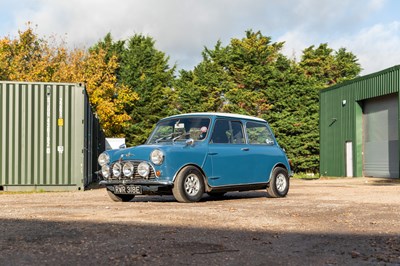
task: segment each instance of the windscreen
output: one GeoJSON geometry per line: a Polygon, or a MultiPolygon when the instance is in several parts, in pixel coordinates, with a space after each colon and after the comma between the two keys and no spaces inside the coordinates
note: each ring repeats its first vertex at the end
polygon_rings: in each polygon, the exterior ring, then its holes
{"type": "Polygon", "coordinates": [[[151,136],[147,142],[149,144],[153,144],[163,142],[167,142],[184,141],[191,138],[196,141],[200,141],[204,140],[207,136],[209,130],[210,120],[209,118],[193,117],[189,117],[185,118],[176,118],[165,120],[159,123],[158,124],[151,135],[151,136]]]}

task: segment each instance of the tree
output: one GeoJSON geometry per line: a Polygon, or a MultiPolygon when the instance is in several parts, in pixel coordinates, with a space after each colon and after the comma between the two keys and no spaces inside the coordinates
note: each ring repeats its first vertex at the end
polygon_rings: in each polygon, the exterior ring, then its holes
{"type": "Polygon", "coordinates": [[[299,63],[300,66],[304,71],[307,77],[312,79],[322,88],[336,84],[355,77],[359,74],[362,69],[355,55],[350,52],[347,52],[345,48],[341,48],[335,52],[326,43],[318,46],[317,48],[313,45],[305,49],[299,63]]]}
{"type": "Polygon", "coordinates": [[[180,112],[197,111],[222,111],[252,115],[266,119],[270,124],[281,146],[286,149],[288,155],[294,164],[294,172],[317,172],[319,167],[319,129],[318,125],[319,109],[319,89],[356,77],[361,69],[357,61],[356,56],[342,48],[336,52],[326,44],[322,44],[317,48],[312,46],[304,50],[302,60],[298,62],[289,59],[281,53],[284,43],[280,42],[275,43],[268,37],[259,32],[248,30],[244,38],[240,39],[234,38],[225,48],[219,41],[213,49],[204,48],[202,61],[191,71],[181,71],[176,83],[178,95],[178,104],[180,112]]]}
{"type": "Polygon", "coordinates": [[[283,47],[283,43],[272,43],[271,38],[263,35],[260,31],[256,32],[250,30],[246,32],[246,37],[241,39],[232,39],[230,44],[227,49],[229,54],[226,68],[232,77],[236,85],[234,89],[226,93],[228,103],[225,107],[225,111],[241,113],[262,117],[268,114],[269,110],[272,106],[268,95],[270,90],[274,90],[276,85],[279,81],[281,73],[278,72],[276,65],[284,58],[280,55],[280,51],[283,47]]]}
{"type": "Polygon", "coordinates": [[[282,47],[283,43],[272,43],[270,38],[262,35],[261,32],[254,32],[250,30],[246,32],[246,37],[242,39],[232,39],[229,45],[224,48],[219,40],[213,50],[205,48],[203,52],[203,61],[195,68],[193,72],[187,72],[181,71],[181,76],[177,82],[179,97],[181,101],[182,111],[193,110],[193,105],[197,111],[220,111],[231,112],[261,116],[266,113],[271,106],[268,102],[266,92],[272,77],[276,74],[274,65],[279,58],[278,52],[282,47]],[[185,104],[190,108],[185,108],[183,101],[186,100],[197,103],[196,105],[190,104],[185,104]]]}
{"type": "Polygon", "coordinates": [[[155,42],[152,38],[137,34],[127,40],[113,41],[110,33],[87,51],[82,49],[68,50],[63,42],[50,42],[37,36],[30,27],[25,31],[20,31],[17,39],[6,38],[0,39],[0,78],[4,80],[68,82],[84,82],[92,105],[107,136],[125,136],[129,145],[143,144],[154,125],[160,118],[177,113],[207,111],[240,113],[261,117],[269,122],[281,146],[285,148],[289,157],[294,163],[295,172],[318,172],[319,142],[318,116],[319,112],[319,90],[355,77],[360,73],[361,69],[356,56],[344,48],[335,51],[326,44],[305,48],[299,62],[289,59],[281,53],[284,42],[272,42],[271,38],[249,29],[241,39],[234,38],[224,47],[219,40],[212,50],[205,47],[202,53],[203,59],[192,71],[181,70],[177,79],[174,75],[176,66],[169,67],[167,55],[155,48],[155,42]]]}
{"type": "Polygon", "coordinates": [[[192,112],[199,112],[210,111],[219,112],[224,110],[224,106],[227,102],[225,95],[226,92],[232,89],[235,85],[231,77],[222,64],[223,58],[226,54],[225,48],[221,48],[221,42],[218,42],[213,51],[206,48],[203,52],[203,61],[195,67],[193,71],[180,70],[180,77],[175,81],[175,86],[178,96],[178,110],[183,113],[192,112]]]}
{"type": "Polygon", "coordinates": [[[111,33],[108,33],[103,39],[94,45],[90,48],[89,47],[89,52],[93,52],[97,53],[101,50],[105,51],[106,52],[104,60],[108,63],[111,60],[116,60],[116,61],[118,65],[116,69],[115,68],[115,73],[117,77],[117,81],[121,80],[120,79],[120,74],[121,56],[124,50],[125,42],[126,41],[122,40],[114,41],[112,37],[111,33]]]}
{"type": "Polygon", "coordinates": [[[286,150],[288,157],[292,160],[294,172],[318,172],[319,164],[319,134],[318,119],[319,115],[318,110],[319,90],[315,88],[314,82],[306,77],[303,71],[295,62],[291,62],[290,70],[285,73],[284,80],[279,88],[270,93],[270,97],[273,105],[266,118],[274,130],[275,135],[282,147],[286,150]]]}
{"type": "Polygon", "coordinates": [[[295,171],[307,172],[318,172],[319,168],[319,129],[318,125],[319,115],[319,90],[344,81],[355,78],[360,73],[361,68],[355,55],[343,48],[341,48],[336,52],[325,44],[321,44],[316,49],[314,45],[305,49],[299,63],[293,64],[292,70],[294,75],[289,75],[290,80],[286,83],[291,84],[282,96],[282,107],[271,109],[271,115],[270,119],[271,123],[277,129],[277,134],[278,138],[282,139],[282,144],[286,149],[293,162],[295,171]]]}
{"type": "Polygon", "coordinates": [[[18,32],[18,38],[12,39],[6,37],[0,41],[0,78],[3,80],[28,81],[50,81],[55,67],[59,61],[59,54],[63,52],[62,48],[56,48],[50,47],[47,41],[39,38],[28,23],[28,30],[18,32]]]}
{"type": "Polygon", "coordinates": [[[125,110],[131,108],[138,97],[136,93],[132,93],[124,86],[118,84],[116,74],[119,66],[115,55],[106,52],[103,48],[99,47],[89,52],[79,49],[69,51],[66,47],[64,41],[57,44],[50,45],[48,40],[39,38],[34,32],[32,28],[28,27],[26,31],[19,31],[19,36],[15,39],[5,38],[0,41],[0,78],[4,80],[46,82],[83,82],[89,95],[89,99],[95,112],[98,116],[101,124],[107,136],[123,136],[126,122],[130,120],[130,116],[125,110]]]}
{"type": "Polygon", "coordinates": [[[98,116],[106,136],[115,137],[122,137],[126,136],[125,128],[129,125],[131,117],[127,111],[133,108],[138,99],[138,95],[130,90],[127,86],[122,85],[117,82],[116,70],[118,69],[117,56],[111,56],[107,61],[106,58],[107,52],[101,48],[90,52],[84,63],[82,78],[86,84],[86,86],[90,101],[98,116]]]}
{"type": "Polygon", "coordinates": [[[149,135],[155,123],[161,118],[176,113],[176,109],[173,105],[174,101],[174,91],[172,87],[172,83],[174,79],[175,66],[170,67],[168,63],[169,58],[162,52],[156,49],[154,39],[137,34],[126,41],[126,45],[124,48],[120,58],[121,62],[119,76],[120,74],[120,83],[125,85],[132,93],[138,93],[139,99],[130,113],[132,120],[126,129],[127,141],[129,145],[143,144],[149,135]]]}

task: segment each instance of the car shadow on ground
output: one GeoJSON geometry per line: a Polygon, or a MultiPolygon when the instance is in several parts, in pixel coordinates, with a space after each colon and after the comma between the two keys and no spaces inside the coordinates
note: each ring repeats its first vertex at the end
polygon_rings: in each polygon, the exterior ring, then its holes
{"type": "Polygon", "coordinates": [[[193,224],[182,227],[177,227],[152,224],[128,222],[103,223],[87,222],[63,222],[36,220],[0,219],[0,265],[159,265],[321,265],[372,265],[377,264],[400,265],[400,235],[376,235],[302,233],[244,229],[220,229],[221,225],[216,224],[214,228],[200,228],[193,224]]]}
{"type": "MultiPolygon", "coordinates": [[[[211,196],[205,193],[200,201],[200,202],[217,201],[227,201],[243,199],[262,198],[267,198],[268,194],[264,191],[248,191],[244,192],[229,192],[222,196],[211,196]]],[[[137,196],[130,202],[176,202],[175,198],[171,195],[161,195],[163,196],[155,195],[139,195],[141,196],[137,196]]]]}
{"type": "Polygon", "coordinates": [[[375,186],[400,186],[400,179],[396,178],[398,179],[393,178],[379,179],[370,178],[366,181],[367,183],[367,184],[375,186]]]}

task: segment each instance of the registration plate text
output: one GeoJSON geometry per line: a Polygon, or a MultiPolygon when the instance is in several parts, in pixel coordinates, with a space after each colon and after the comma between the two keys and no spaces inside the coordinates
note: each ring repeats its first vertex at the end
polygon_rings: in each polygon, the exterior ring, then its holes
{"type": "Polygon", "coordinates": [[[114,193],[117,194],[142,194],[142,187],[137,185],[115,185],[114,188],[114,193]]]}

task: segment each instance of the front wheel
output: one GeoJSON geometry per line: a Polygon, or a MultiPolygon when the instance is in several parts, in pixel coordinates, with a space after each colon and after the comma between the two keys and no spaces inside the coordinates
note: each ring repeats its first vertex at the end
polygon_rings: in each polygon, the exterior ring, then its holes
{"type": "Polygon", "coordinates": [[[270,197],[276,198],[281,197],[285,197],[287,194],[289,190],[289,178],[287,170],[281,167],[276,167],[273,171],[271,177],[268,188],[267,187],[267,192],[270,197]]]}
{"type": "Polygon", "coordinates": [[[118,202],[128,202],[132,200],[135,196],[136,195],[131,195],[119,194],[117,195],[115,194],[111,191],[107,189],[107,192],[109,196],[113,201],[118,202]]]}
{"type": "Polygon", "coordinates": [[[192,166],[187,166],[180,171],[175,180],[173,189],[172,191],[175,198],[178,202],[196,202],[200,200],[204,192],[204,179],[202,173],[196,168],[192,166]]]}

